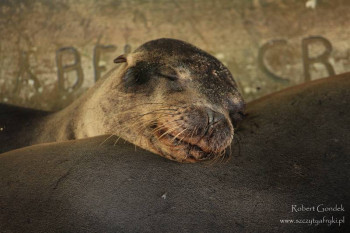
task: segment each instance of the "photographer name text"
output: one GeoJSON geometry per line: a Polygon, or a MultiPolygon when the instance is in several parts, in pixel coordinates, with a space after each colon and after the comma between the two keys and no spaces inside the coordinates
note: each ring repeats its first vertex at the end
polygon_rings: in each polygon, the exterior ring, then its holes
{"type": "Polygon", "coordinates": [[[339,205],[337,204],[333,206],[327,206],[323,204],[316,205],[312,206],[306,206],[302,204],[300,205],[292,205],[291,208],[291,212],[345,212],[345,209],[343,205],[341,204],[339,205]]]}

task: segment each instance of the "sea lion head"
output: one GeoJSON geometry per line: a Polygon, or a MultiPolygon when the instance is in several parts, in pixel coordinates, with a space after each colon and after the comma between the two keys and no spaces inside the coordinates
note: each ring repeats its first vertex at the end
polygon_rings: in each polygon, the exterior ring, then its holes
{"type": "Polygon", "coordinates": [[[108,124],[113,125],[112,129],[123,138],[139,146],[159,154],[167,158],[181,162],[193,162],[212,159],[224,156],[226,148],[230,145],[233,138],[235,125],[241,119],[243,114],[244,102],[238,90],[237,85],[228,69],[217,59],[204,51],[188,43],[173,39],[157,39],[144,44],[130,54],[120,56],[115,59],[115,63],[123,63],[121,73],[115,77],[115,83],[110,85],[118,97],[113,100],[109,97],[109,102],[114,101],[118,104],[116,117],[110,117],[108,124]]]}

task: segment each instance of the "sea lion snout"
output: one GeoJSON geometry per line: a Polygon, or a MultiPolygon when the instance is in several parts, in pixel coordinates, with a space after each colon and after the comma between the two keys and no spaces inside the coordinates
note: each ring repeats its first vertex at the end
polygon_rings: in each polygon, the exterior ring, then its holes
{"type": "Polygon", "coordinates": [[[206,128],[204,133],[197,145],[204,151],[208,153],[219,153],[225,150],[227,146],[231,143],[234,132],[233,126],[231,120],[222,113],[218,111],[215,111],[209,108],[205,108],[208,115],[208,120],[206,128]]]}
{"type": "Polygon", "coordinates": [[[171,154],[174,160],[192,162],[202,160],[212,159],[214,157],[221,157],[232,141],[234,130],[228,112],[222,112],[217,109],[213,109],[206,106],[186,106],[188,107],[177,108],[176,113],[161,117],[157,123],[157,128],[160,130],[155,130],[156,137],[161,142],[160,147],[162,151],[172,151],[171,154]]]}

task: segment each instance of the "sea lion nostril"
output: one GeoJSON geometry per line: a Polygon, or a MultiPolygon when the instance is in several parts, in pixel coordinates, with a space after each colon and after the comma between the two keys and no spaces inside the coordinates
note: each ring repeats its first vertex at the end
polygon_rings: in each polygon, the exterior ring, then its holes
{"type": "Polygon", "coordinates": [[[208,118],[208,122],[211,126],[212,125],[226,118],[225,117],[222,113],[221,113],[213,111],[210,109],[207,110],[208,118]]]}

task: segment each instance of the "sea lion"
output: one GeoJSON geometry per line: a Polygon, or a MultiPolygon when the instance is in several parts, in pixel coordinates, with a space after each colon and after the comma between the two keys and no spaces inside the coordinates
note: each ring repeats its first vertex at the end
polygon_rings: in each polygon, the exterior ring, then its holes
{"type": "Polygon", "coordinates": [[[246,110],[247,116],[235,132],[241,141],[235,140],[232,154],[233,159],[210,166],[197,163],[188,166],[167,160],[141,149],[135,151],[133,145],[119,140],[115,151],[112,140],[100,145],[108,136],[37,145],[11,151],[0,155],[0,232],[186,232],[228,232],[281,232],[285,233],[306,232],[350,232],[349,218],[350,214],[350,143],[350,112],[348,108],[350,101],[350,73],[334,77],[306,83],[262,98],[247,104],[246,110]],[[324,207],[337,207],[338,211],[324,211],[324,207]],[[303,212],[302,206],[309,208],[303,212]],[[294,212],[293,206],[300,210],[294,212]],[[290,223],[297,220],[301,223],[290,223]]]}
{"type": "Polygon", "coordinates": [[[140,147],[175,161],[184,162],[192,162],[217,158],[225,155],[225,150],[231,143],[234,132],[234,127],[243,115],[244,101],[238,90],[237,85],[228,69],[217,59],[204,51],[188,43],[179,40],[163,38],[147,42],[130,54],[117,57],[113,62],[121,63],[120,67],[111,71],[103,78],[98,81],[87,93],[63,110],[53,114],[41,113],[28,117],[25,127],[9,119],[3,127],[6,131],[0,132],[0,136],[5,137],[5,142],[17,138],[16,145],[30,145],[45,142],[60,141],[90,137],[108,134],[120,137],[140,147]],[[21,127],[14,130],[10,127],[21,127]]]}

